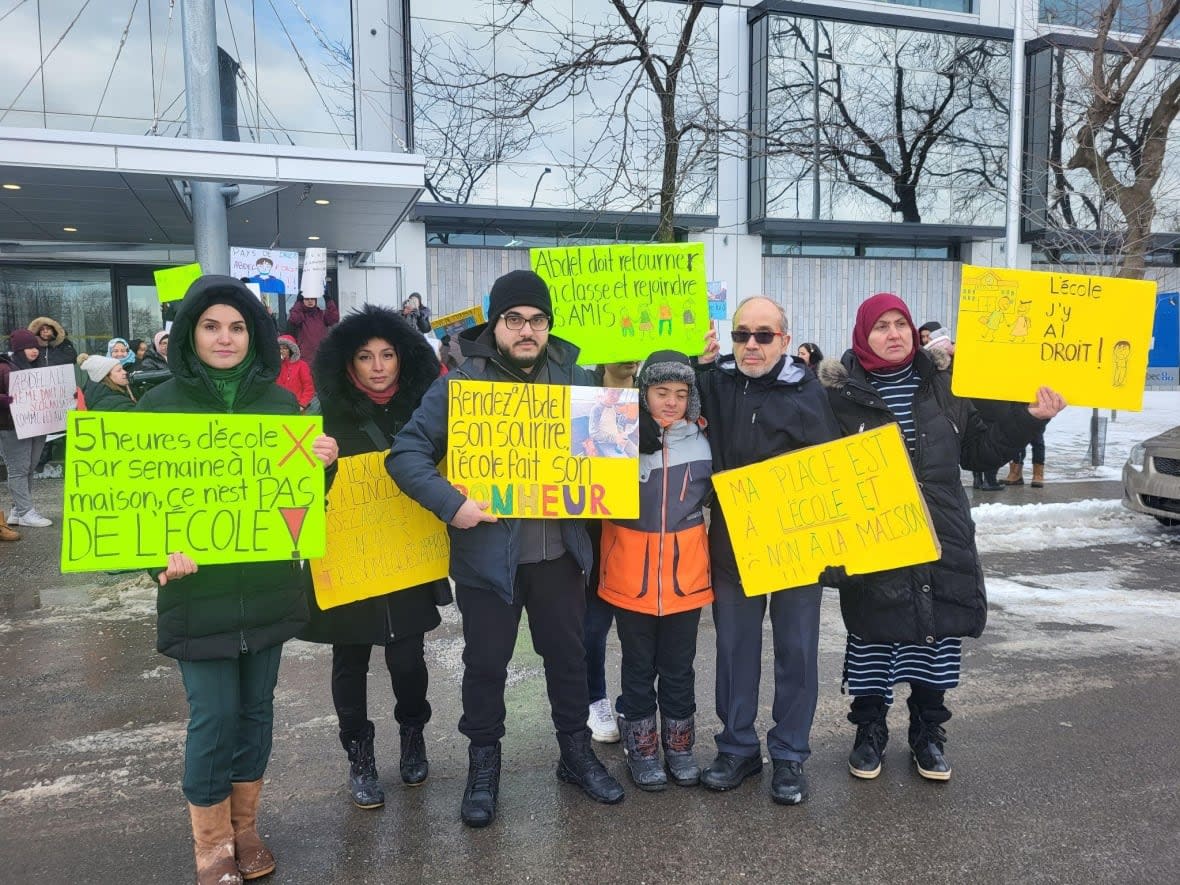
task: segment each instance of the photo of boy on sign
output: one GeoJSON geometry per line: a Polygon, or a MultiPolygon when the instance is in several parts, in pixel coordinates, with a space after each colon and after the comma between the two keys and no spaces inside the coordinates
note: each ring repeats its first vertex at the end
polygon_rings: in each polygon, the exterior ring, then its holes
{"type": "Polygon", "coordinates": [[[571,393],[571,454],[581,457],[626,458],[638,458],[639,428],[637,391],[614,388],[572,388],[571,393]]]}

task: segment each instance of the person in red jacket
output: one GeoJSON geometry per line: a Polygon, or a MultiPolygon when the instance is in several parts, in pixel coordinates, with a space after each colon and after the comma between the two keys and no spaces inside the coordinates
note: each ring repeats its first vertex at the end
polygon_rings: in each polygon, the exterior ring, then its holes
{"type": "Polygon", "coordinates": [[[275,383],[290,391],[296,398],[301,408],[305,410],[315,395],[315,389],[309,364],[301,358],[301,350],[295,339],[289,335],[279,335],[278,340],[281,363],[279,376],[275,383]]]}
{"type": "Polygon", "coordinates": [[[292,333],[302,353],[302,357],[309,366],[314,364],[319,345],[326,335],[328,328],[339,322],[339,308],[335,301],[325,296],[323,310],[318,305],[318,299],[312,296],[302,298],[293,306],[288,314],[288,323],[292,333]]]}

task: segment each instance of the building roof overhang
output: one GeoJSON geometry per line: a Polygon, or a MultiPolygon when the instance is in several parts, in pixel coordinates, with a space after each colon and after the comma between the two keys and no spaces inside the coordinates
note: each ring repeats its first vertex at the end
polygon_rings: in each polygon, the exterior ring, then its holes
{"type": "Polygon", "coordinates": [[[237,246],[301,249],[313,245],[340,251],[379,251],[416,203],[424,188],[424,159],[415,155],[290,146],[33,129],[0,128],[0,184],[19,184],[19,189],[0,189],[0,241],[31,242],[187,245],[193,241],[188,182],[209,180],[226,186],[230,244],[237,246]]]}

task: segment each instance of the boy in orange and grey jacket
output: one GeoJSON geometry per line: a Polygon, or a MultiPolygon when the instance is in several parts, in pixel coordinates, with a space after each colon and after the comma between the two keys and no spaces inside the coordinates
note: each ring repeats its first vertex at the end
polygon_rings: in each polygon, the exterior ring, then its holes
{"type": "Polygon", "coordinates": [[[648,791],[662,790],[668,781],[658,753],[662,742],[666,769],[676,783],[687,787],[698,783],[700,772],[692,753],[695,736],[695,676],[693,667],[701,608],[713,601],[703,507],[711,492],[712,459],[708,442],[698,422],[701,403],[688,357],[675,351],[659,351],[650,356],[639,376],[640,404],[644,420],[658,424],[660,445],[654,452],[640,455],[640,516],[636,519],[603,522],[599,597],[615,606],[617,627],[622,649],[622,692],[616,706],[630,775],[637,786],[648,791]],[[662,736],[655,727],[657,706],[662,718],[662,736]]]}

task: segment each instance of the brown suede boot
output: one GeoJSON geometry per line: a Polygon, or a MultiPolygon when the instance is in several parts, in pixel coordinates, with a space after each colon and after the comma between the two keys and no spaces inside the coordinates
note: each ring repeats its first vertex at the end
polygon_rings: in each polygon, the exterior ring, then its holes
{"type": "Polygon", "coordinates": [[[21,537],[20,533],[7,526],[6,517],[2,509],[0,509],[0,541],[19,541],[21,537]]]}
{"type": "Polygon", "coordinates": [[[194,842],[194,850],[197,875],[197,885],[241,885],[242,881],[234,855],[234,836],[231,818],[231,798],[227,798],[213,806],[199,806],[189,803],[194,842]]]}
{"type": "Polygon", "coordinates": [[[273,872],[276,866],[274,856],[261,839],[256,828],[257,814],[263,782],[261,778],[251,782],[237,782],[232,784],[231,805],[231,816],[238,868],[244,880],[256,879],[273,872]]]}
{"type": "Polygon", "coordinates": [[[1044,464],[1033,464],[1033,474],[1031,482],[1031,487],[1036,488],[1042,488],[1044,484],[1044,464]]]}
{"type": "Polygon", "coordinates": [[[1003,481],[1005,485],[1024,485],[1023,472],[1023,465],[1019,462],[1011,461],[1009,467],[1009,472],[1007,476],[1003,481]]]}

